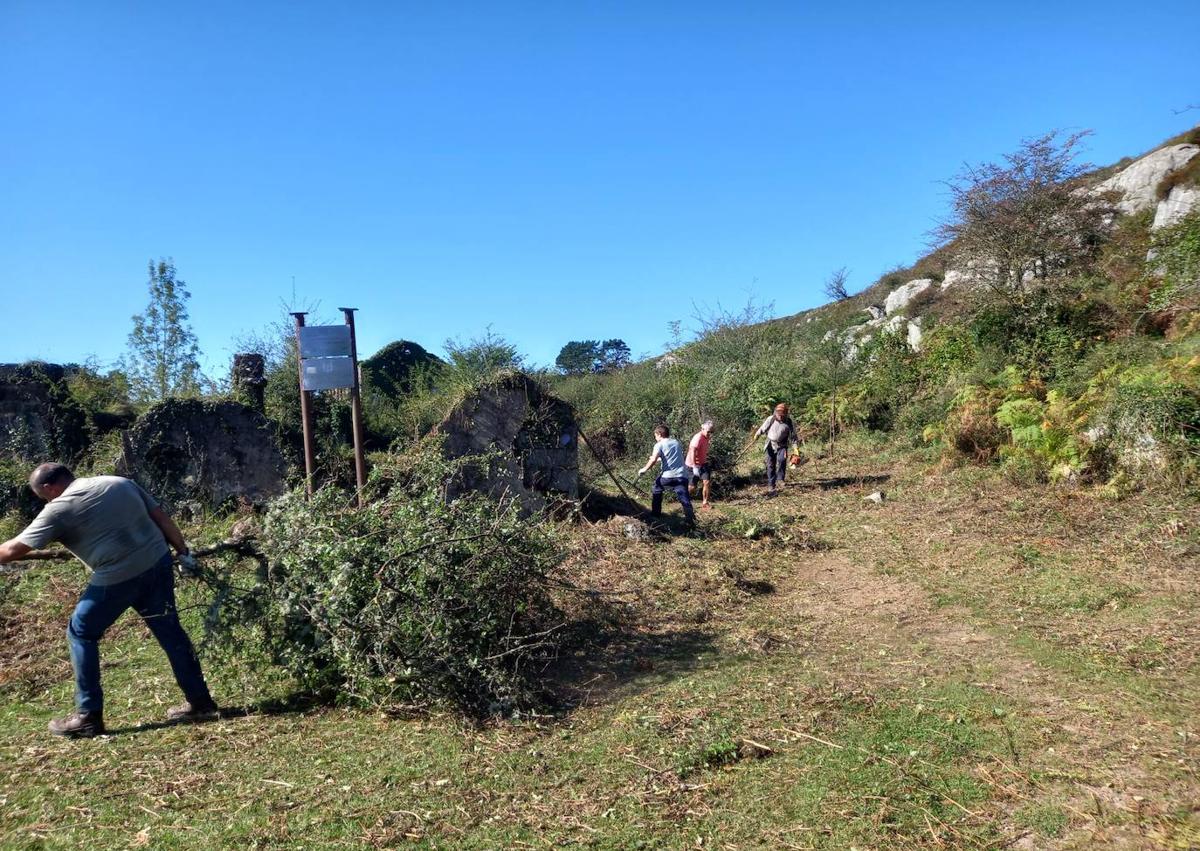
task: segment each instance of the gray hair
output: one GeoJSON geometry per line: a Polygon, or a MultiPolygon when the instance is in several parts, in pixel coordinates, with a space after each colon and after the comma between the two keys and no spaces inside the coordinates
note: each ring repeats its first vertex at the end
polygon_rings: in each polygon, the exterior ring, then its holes
{"type": "Polygon", "coordinates": [[[61,463],[53,462],[40,464],[31,474],[29,480],[30,487],[36,491],[47,486],[60,485],[66,485],[73,481],[75,477],[71,469],[61,463]]]}
{"type": "Polygon", "coordinates": [[[714,424],[711,419],[707,419],[700,424],[702,429],[706,428],[710,430],[714,428],[714,424]]]}

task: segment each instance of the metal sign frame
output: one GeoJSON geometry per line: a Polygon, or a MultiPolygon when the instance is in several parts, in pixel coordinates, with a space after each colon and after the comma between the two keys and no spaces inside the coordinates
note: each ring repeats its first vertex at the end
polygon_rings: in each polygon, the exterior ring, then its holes
{"type": "Polygon", "coordinates": [[[311,393],[328,389],[349,388],[351,398],[353,437],[358,506],[363,506],[366,475],[363,449],[360,374],[357,355],[354,314],[357,308],[339,308],[344,314],[345,324],[341,326],[305,326],[305,312],[293,312],[299,364],[298,369],[306,477],[306,492],[310,497],[313,493],[315,469],[315,454],[311,416],[311,393]]]}

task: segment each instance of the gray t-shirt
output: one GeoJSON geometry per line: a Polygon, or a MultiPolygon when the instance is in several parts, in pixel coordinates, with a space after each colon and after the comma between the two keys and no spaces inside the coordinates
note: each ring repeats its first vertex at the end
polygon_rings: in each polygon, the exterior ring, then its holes
{"type": "Polygon", "coordinates": [[[787,443],[798,443],[792,418],[786,416],[782,421],[778,420],[772,415],[766,419],[758,431],[758,435],[767,435],[766,447],[773,448],[777,451],[786,447],[787,443]]]}
{"type": "Polygon", "coordinates": [[[101,586],[112,585],[135,577],[155,566],[169,551],[163,534],[148,512],[159,504],[132,480],[114,476],[100,476],[75,479],[60,496],[50,502],[16,539],[36,550],[56,540],[61,543],[92,570],[91,584],[101,586]]]}
{"type": "Polygon", "coordinates": [[[654,457],[662,460],[661,477],[666,479],[673,478],[682,478],[688,476],[684,463],[684,455],[681,445],[678,440],[669,437],[660,439],[656,443],[653,451],[654,457]]]}

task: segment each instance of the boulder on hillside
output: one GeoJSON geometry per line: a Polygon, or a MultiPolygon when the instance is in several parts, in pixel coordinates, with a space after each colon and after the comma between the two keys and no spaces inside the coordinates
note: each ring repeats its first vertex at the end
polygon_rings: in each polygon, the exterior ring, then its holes
{"type": "Polygon", "coordinates": [[[133,478],[172,510],[197,507],[221,511],[244,501],[257,507],[286,490],[287,462],[276,441],[270,420],[246,405],[233,401],[169,400],[151,408],[124,436],[124,451],[117,473],[133,478]]]}
{"type": "Polygon", "coordinates": [[[448,459],[499,452],[500,462],[487,470],[476,468],[466,470],[448,489],[450,498],[472,489],[497,498],[514,498],[526,513],[536,512],[548,506],[555,497],[577,500],[579,488],[578,461],[578,427],[574,412],[569,404],[548,394],[530,377],[521,373],[511,373],[471,393],[457,405],[434,432],[443,436],[443,452],[448,459]]]}
{"type": "Polygon", "coordinates": [[[828,330],[822,339],[826,342],[836,338],[841,340],[843,349],[849,361],[857,359],[866,345],[873,339],[876,333],[891,333],[904,337],[909,348],[915,352],[919,351],[922,338],[922,317],[910,319],[899,313],[888,318],[872,319],[860,324],[848,327],[840,331],[828,330]]]}
{"type": "Polygon", "coordinates": [[[908,321],[907,328],[907,344],[910,350],[914,352],[920,352],[923,337],[922,324],[923,317],[916,317],[908,321]]]}
{"type": "Polygon", "coordinates": [[[1177,185],[1172,187],[1165,198],[1158,203],[1152,225],[1152,230],[1157,230],[1177,223],[1192,211],[1200,208],[1200,187],[1195,186],[1177,185]]]}
{"type": "Polygon", "coordinates": [[[885,313],[890,316],[906,308],[915,297],[933,285],[933,280],[929,278],[922,278],[910,281],[900,286],[886,297],[884,305],[885,313]]]}
{"type": "Polygon", "coordinates": [[[969,272],[957,269],[948,269],[944,275],[940,287],[943,291],[949,288],[970,283],[973,279],[969,272]]]}
{"type": "Polygon", "coordinates": [[[1158,149],[1137,160],[1111,177],[1098,184],[1092,191],[1098,194],[1111,191],[1118,193],[1117,209],[1122,213],[1131,214],[1153,207],[1159,202],[1158,187],[1162,180],[1173,172],[1186,166],[1195,156],[1200,155],[1200,144],[1177,144],[1158,149]]]}

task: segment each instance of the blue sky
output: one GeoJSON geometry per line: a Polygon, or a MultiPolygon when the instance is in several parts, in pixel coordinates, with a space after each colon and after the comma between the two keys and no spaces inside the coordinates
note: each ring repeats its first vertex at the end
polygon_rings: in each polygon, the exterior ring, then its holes
{"type": "Polygon", "coordinates": [[[1088,157],[1099,165],[1142,151],[1200,121],[1200,111],[1173,113],[1200,101],[1196,2],[1118,3],[349,3],[113,3],[0,0],[0,290],[7,319],[0,360],[112,361],[123,352],[132,314],[145,308],[147,260],[170,255],[192,291],[191,314],[210,372],[224,372],[238,335],[276,322],[292,294],[333,318],[336,306],[358,306],[362,353],[402,337],[439,351],[446,337],[473,337],[489,326],[543,365],[570,339],[621,337],[639,354],[661,351],[672,319],[689,323],[698,306],[740,308],[751,296],[783,315],[819,304],[821,282],[835,267],[849,266],[854,289],[919,256],[946,200],[940,183],[967,161],[992,160],[1025,138],[1056,127],[1095,130],[1088,157]]]}

